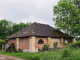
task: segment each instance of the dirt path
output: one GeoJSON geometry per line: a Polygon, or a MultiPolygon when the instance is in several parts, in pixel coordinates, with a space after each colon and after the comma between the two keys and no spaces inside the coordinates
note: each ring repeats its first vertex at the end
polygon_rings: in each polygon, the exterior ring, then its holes
{"type": "Polygon", "coordinates": [[[29,59],[24,59],[13,57],[4,55],[0,55],[0,60],[27,60],[29,59]]]}

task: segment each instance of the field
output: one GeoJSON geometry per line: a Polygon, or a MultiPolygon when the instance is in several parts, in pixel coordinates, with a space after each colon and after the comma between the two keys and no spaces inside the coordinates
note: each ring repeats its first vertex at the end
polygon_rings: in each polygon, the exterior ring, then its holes
{"type": "MultiPolygon", "coordinates": [[[[35,53],[26,53],[22,52],[12,53],[14,52],[10,53],[6,52],[2,53],[0,49],[0,54],[5,55],[7,55],[21,58],[25,59],[29,59],[40,60],[80,60],[80,48],[79,47],[75,48],[71,48],[67,47],[67,48],[62,49],[64,50],[58,51],[47,51],[35,53]]],[[[2,42],[4,42],[3,40],[2,42]]]]}

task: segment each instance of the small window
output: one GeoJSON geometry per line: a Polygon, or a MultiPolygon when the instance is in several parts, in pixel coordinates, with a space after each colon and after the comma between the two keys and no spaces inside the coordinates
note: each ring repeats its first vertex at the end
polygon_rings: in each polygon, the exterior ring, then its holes
{"type": "Polygon", "coordinates": [[[44,43],[42,39],[41,38],[38,42],[38,44],[43,44],[44,43]]]}

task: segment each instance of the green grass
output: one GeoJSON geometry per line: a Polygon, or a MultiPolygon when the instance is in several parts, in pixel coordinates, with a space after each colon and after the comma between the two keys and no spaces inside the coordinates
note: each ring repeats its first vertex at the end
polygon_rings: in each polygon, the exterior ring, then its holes
{"type": "MultiPolygon", "coordinates": [[[[73,47],[76,45],[76,47],[78,43],[78,46],[80,42],[76,42],[72,44],[71,43],[71,47],[67,46],[67,47],[60,51],[49,51],[51,52],[47,51],[34,53],[27,53],[21,52],[13,53],[3,52],[3,54],[1,50],[0,49],[0,54],[5,55],[14,56],[12,57],[17,57],[25,59],[29,59],[42,60],[80,60],[80,47],[76,48],[70,48],[73,47]],[[75,45],[75,43],[76,43],[76,44],[75,45]]],[[[5,42],[0,40],[0,42],[4,42],[3,43],[5,42]]]]}
{"type": "Polygon", "coordinates": [[[75,49],[71,50],[67,48],[65,52],[65,48],[64,50],[59,52],[55,51],[54,53],[53,51],[47,52],[49,51],[42,52],[38,53],[40,52],[36,53],[26,53],[22,52],[12,53],[4,52],[3,54],[0,50],[0,54],[5,55],[14,56],[12,57],[17,57],[25,59],[31,59],[44,60],[80,60],[80,47],[79,49],[75,49]],[[67,53],[67,57],[66,55],[67,53]]]}
{"type": "Polygon", "coordinates": [[[44,59],[48,60],[52,59],[50,60],[55,59],[57,59],[57,57],[60,57],[61,53],[62,52],[56,52],[50,51],[52,52],[44,51],[46,52],[34,53],[26,53],[22,52],[14,53],[6,53],[8,52],[0,53],[0,54],[12,56],[21,58],[26,59],[32,59],[43,60],[41,59],[45,60],[44,59]]]}

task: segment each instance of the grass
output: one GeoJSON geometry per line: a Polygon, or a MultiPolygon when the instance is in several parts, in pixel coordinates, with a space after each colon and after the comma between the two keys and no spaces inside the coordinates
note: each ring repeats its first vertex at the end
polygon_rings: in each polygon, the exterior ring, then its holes
{"type": "MultiPolygon", "coordinates": [[[[3,54],[1,50],[0,49],[0,54],[5,55],[14,56],[12,57],[17,57],[25,59],[29,59],[40,60],[80,60],[80,47],[78,48],[72,48],[69,47],[65,48],[63,50],[59,51],[49,51],[51,52],[47,51],[34,53],[27,53],[21,52],[13,53],[3,52],[3,54]]],[[[71,46],[74,46],[75,44],[74,42],[71,46]]],[[[78,46],[80,42],[76,43],[77,46],[78,43],[78,46]]],[[[1,41],[0,39],[0,42],[4,42],[5,41],[1,41]]]]}
{"type": "Polygon", "coordinates": [[[2,55],[9,55],[9,56],[13,56],[13,57],[19,57],[19,58],[23,58],[23,59],[36,59],[36,60],[80,60],[80,48],[79,49],[73,49],[73,50],[70,50],[69,48],[65,49],[63,51],[57,52],[57,51],[50,51],[49,53],[48,51],[41,52],[39,53],[39,52],[38,53],[24,53],[24,52],[17,52],[17,53],[8,53],[8,52],[5,52],[3,53],[0,51],[0,54],[2,54],[2,55]],[[66,50],[66,51],[65,51],[66,50]]]}
{"type": "Polygon", "coordinates": [[[3,54],[0,50],[0,54],[12,56],[21,58],[26,59],[32,59],[43,60],[41,59],[45,60],[43,59],[49,60],[53,58],[53,59],[57,59],[57,57],[59,57],[61,53],[62,52],[52,52],[54,51],[48,52],[48,51],[37,53],[26,53],[22,52],[14,53],[10,53],[4,52],[3,54]],[[44,59],[44,57],[45,57],[45,58],[44,59]]]}

